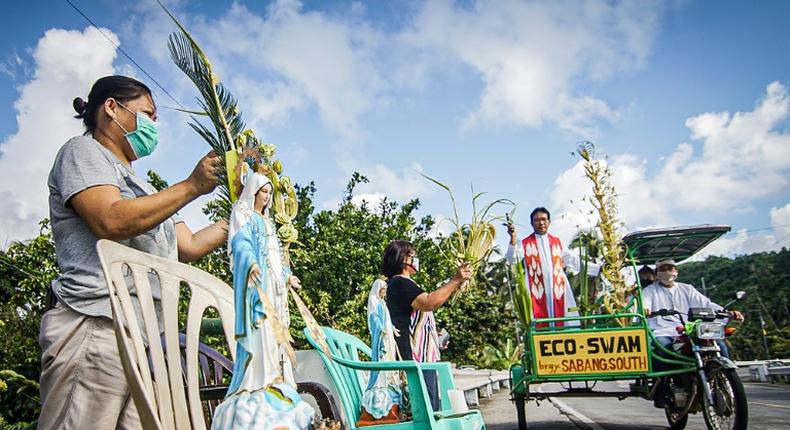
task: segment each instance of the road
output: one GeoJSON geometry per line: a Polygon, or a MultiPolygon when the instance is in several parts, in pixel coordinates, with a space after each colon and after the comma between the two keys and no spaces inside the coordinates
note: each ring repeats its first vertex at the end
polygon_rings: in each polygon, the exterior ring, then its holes
{"type": "MultiPolygon", "coordinates": [[[[614,398],[564,398],[543,401],[538,405],[533,401],[528,403],[527,416],[530,430],[556,429],[623,430],[645,430],[666,429],[667,425],[663,411],[653,407],[651,402],[638,398],[629,398],[621,401],[614,398]]],[[[790,429],[790,386],[754,383],[744,383],[749,403],[749,428],[764,430],[790,429]]],[[[509,395],[504,389],[491,398],[483,401],[480,409],[484,416],[488,430],[504,430],[517,428],[515,406],[509,400],[509,395]]],[[[706,430],[702,414],[690,415],[686,430],[706,430]]],[[[600,383],[596,386],[596,390],[622,390],[627,388],[627,381],[600,383]]],[[[539,389],[548,392],[558,390],[558,384],[543,384],[531,387],[533,391],[539,389]]]]}

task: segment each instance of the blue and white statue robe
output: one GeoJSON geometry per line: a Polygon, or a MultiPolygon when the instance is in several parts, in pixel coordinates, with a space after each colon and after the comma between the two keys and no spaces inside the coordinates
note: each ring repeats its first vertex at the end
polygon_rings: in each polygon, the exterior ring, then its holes
{"type": "MultiPolygon", "coordinates": [[[[373,283],[368,300],[368,324],[371,337],[371,361],[396,361],[397,348],[394,337],[395,332],[385,300],[387,285],[385,281],[378,279],[373,283]]],[[[394,371],[377,372],[373,371],[370,375],[366,390],[362,398],[362,406],[374,419],[380,419],[388,414],[394,405],[401,406],[402,399],[401,384],[399,373],[394,371]]]]}
{"type": "Polygon", "coordinates": [[[253,263],[257,264],[261,271],[260,291],[267,295],[282,323],[288,326],[287,293],[286,283],[291,275],[289,268],[282,263],[280,243],[276,236],[275,226],[267,216],[247,209],[253,208],[247,195],[247,202],[243,200],[249,188],[253,204],[255,193],[268,182],[263,175],[255,173],[255,177],[247,177],[247,183],[240,199],[234,207],[229,235],[229,244],[234,288],[236,355],[231,383],[225,399],[215,412],[211,429],[310,429],[313,423],[314,409],[296,393],[290,361],[276,341],[270,320],[267,316],[256,285],[247,283],[253,263]]]}

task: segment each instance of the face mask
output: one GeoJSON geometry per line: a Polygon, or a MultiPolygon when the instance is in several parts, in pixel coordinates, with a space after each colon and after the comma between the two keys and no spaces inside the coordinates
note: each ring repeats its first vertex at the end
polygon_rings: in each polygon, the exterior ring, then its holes
{"type": "Polygon", "coordinates": [[[677,277],[677,273],[673,271],[658,271],[656,275],[657,275],[657,280],[663,284],[668,286],[672,286],[677,277]]]}
{"type": "Polygon", "coordinates": [[[125,136],[131,147],[137,159],[150,155],[155,149],[158,143],[158,132],[156,123],[145,114],[141,112],[135,113],[119,102],[118,104],[131,113],[136,114],[136,129],[131,132],[127,131],[114,117],[113,121],[125,132],[125,136]]]}
{"type": "Polygon", "coordinates": [[[419,270],[419,258],[415,256],[411,258],[411,263],[404,263],[405,265],[410,267],[416,272],[420,271],[419,270]]]}

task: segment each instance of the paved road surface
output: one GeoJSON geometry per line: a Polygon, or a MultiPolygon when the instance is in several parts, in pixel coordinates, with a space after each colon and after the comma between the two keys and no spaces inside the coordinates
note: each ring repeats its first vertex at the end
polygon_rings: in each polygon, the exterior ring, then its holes
{"type": "MultiPolygon", "coordinates": [[[[585,429],[596,430],[655,430],[668,428],[663,411],[653,407],[651,402],[637,398],[629,398],[621,401],[611,398],[563,398],[561,399],[541,402],[539,406],[533,401],[528,403],[527,416],[530,430],[546,430],[550,429],[567,430],[585,429]]],[[[763,430],[782,430],[790,429],[790,386],[784,385],[745,383],[749,406],[749,428],[763,430]]],[[[480,407],[489,430],[517,429],[516,409],[505,389],[488,399],[484,399],[480,407]]],[[[691,415],[686,429],[691,430],[706,430],[702,414],[691,415]]],[[[595,390],[622,390],[627,384],[626,380],[621,382],[599,383],[595,390]]],[[[532,389],[540,388],[544,391],[558,390],[557,384],[543,384],[532,389]]]]}
{"type": "MultiPolygon", "coordinates": [[[[509,400],[510,396],[506,388],[487,399],[481,399],[480,409],[483,415],[487,430],[508,430],[517,428],[516,410],[513,402],[509,400]]],[[[544,401],[537,405],[534,401],[528,403],[527,412],[529,419],[529,430],[579,430],[578,426],[573,423],[570,417],[562,413],[550,402],[544,401]]]]}

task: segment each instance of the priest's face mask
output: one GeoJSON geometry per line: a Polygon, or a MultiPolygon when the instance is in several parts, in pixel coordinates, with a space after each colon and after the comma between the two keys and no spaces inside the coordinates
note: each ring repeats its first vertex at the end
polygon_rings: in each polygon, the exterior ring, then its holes
{"type": "Polygon", "coordinates": [[[536,234],[544,235],[547,233],[550,223],[549,215],[543,212],[536,212],[531,221],[534,230],[536,234]]]}

